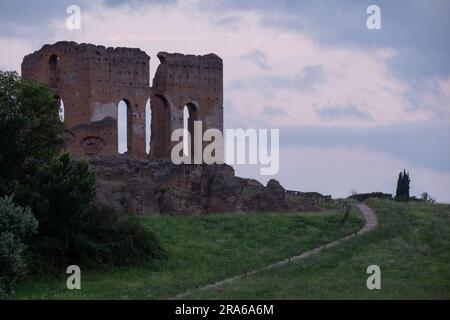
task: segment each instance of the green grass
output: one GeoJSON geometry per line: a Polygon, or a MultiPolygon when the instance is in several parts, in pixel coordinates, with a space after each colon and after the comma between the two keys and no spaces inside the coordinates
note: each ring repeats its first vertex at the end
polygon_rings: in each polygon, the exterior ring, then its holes
{"type": "Polygon", "coordinates": [[[414,203],[399,203],[384,200],[369,200],[368,204],[377,214],[380,224],[376,230],[311,257],[283,267],[263,272],[226,286],[220,289],[194,293],[190,298],[253,299],[450,299],[450,205],[414,203]],[[367,277],[366,268],[373,263],[381,268],[381,290],[368,290],[366,286],[367,277]]]}
{"type": "Polygon", "coordinates": [[[250,214],[172,217],[162,216],[142,218],[142,223],[155,233],[168,253],[168,258],[148,266],[92,272],[84,272],[82,267],[81,290],[68,290],[65,285],[66,279],[64,274],[58,279],[29,279],[19,285],[13,298],[19,299],[165,299],[184,292],[197,286],[201,286],[263,266],[313,248],[359,230],[364,223],[357,209],[353,209],[349,219],[345,224],[341,224],[342,212],[330,211],[322,213],[274,214],[250,214]]]}

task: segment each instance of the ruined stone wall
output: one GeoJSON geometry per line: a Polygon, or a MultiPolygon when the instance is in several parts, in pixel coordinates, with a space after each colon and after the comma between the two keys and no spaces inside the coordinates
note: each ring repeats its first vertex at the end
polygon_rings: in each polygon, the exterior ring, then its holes
{"type": "Polygon", "coordinates": [[[40,50],[25,57],[22,64],[22,78],[27,79],[33,79],[47,84],[56,96],[62,99],[64,104],[64,120],[68,129],[69,149],[72,153],[80,155],[90,155],[95,149],[98,154],[116,154],[118,149],[117,132],[118,103],[123,99],[127,104],[128,110],[128,152],[132,157],[145,158],[145,106],[149,96],[149,63],[150,57],[144,52],[138,49],[122,48],[109,48],[87,44],[79,44],[72,42],[59,42],[53,45],[46,45],[40,50]],[[114,121],[103,121],[110,118],[114,121]]]}
{"type": "Polygon", "coordinates": [[[22,77],[25,79],[33,79],[48,85],[55,95],[63,99],[65,106],[65,121],[69,127],[90,122],[90,57],[89,59],[90,51],[86,51],[87,47],[82,45],[78,46],[74,43],[59,42],[54,45],[46,45],[40,50],[24,57],[22,64],[22,77]]]}
{"type": "Polygon", "coordinates": [[[114,155],[118,153],[118,133],[117,129],[118,105],[121,100],[125,101],[127,108],[127,145],[129,158],[146,159],[145,120],[145,105],[150,98],[152,116],[151,133],[152,138],[150,156],[155,159],[169,159],[172,145],[170,137],[174,129],[183,127],[183,107],[188,104],[192,113],[191,119],[202,120],[204,124],[203,129],[212,128],[223,129],[223,71],[222,60],[214,54],[199,56],[162,53],[157,54],[161,62],[156,72],[153,89],[149,87],[149,56],[139,49],[125,48],[107,48],[90,44],[78,44],[74,42],[58,42],[52,45],[45,45],[42,49],[26,56],[22,64],[22,77],[39,81],[48,85],[55,95],[64,101],[64,119],[67,129],[68,149],[75,155],[83,156],[102,155],[114,155]]]}
{"type": "MultiPolygon", "coordinates": [[[[165,132],[164,138],[170,137],[169,132],[179,128],[183,128],[183,109],[187,104],[191,112],[190,117],[203,121],[203,131],[213,128],[223,131],[223,63],[221,58],[214,54],[210,54],[202,56],[175,54],[161,52],[157,55],[161,63],[157,70],[153,81],[152,104],[152,119],[155,124],[152,128],[152,136],[158,132],[165,132]]],[[[154,140],[151,146],[152,154],[155,158],[167,158],[170,153],[171,140],[154,140]]]]}
{"type": "MultiPolygon", "coordinates": [[[[116,156],[114,157],[90,157],[90,165],[96,173],[97,187],[97,199],[108,204],[121,213],[132,213],[140,215],[163,214],[181,215],[186,214],[198,214],[242,212],[286,212],[313,211],[320,210],[300,194],[286,191],[276,180],[270,180],[266,186],[255,180],[236,177],[232,167],[225,164],[205,165],[175,165],[171,161],[139,160],[116,156]]],[[[317,198],[323,197],[317,194],[317,198]]]]}
{"type": "Polygon", "coordinates": [[[203,131],[214,128],[223,131],[223,64],[221,58],[213,54],[201,56],[159,53],[160,64],[153,79],[153,87],[149,87],[149,56],[139,49],[123,48],[107,48],[90,44],[78,44],[74,42],[60,42],[47,46],[25,57],[22,64],[22,77],[39,81],[48,85],[54,94],[64,102],[67,146],[75,157],[88,158],[97,178],[97,199],[108,203],[120,212],[139,214],[203,214],[215,212],[288,212],[317,209],[312,206],[298,193],[288,193],[277,181],[272,180],[265,186],[255,180],[236,177],[233,168],[225,164],[205,165],[175,165],[169,160],[173,143],[170,138],[172,131],[183,127],[183,111],[186,105],[189,110],[189,132],[193,134],[192,121],[202,120],[203,131]],[[127,156],[118,156],[118,104],[123,99],[127,105],[127,156]],[[151,107],[151,143],[149,160],[145,152],[145,107],[149,98],[151,107]]]}

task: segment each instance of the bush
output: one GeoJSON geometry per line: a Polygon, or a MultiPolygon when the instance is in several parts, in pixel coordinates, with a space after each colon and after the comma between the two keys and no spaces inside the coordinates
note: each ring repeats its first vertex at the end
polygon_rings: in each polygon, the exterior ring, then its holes
{"type": "Polygon", "coordinates": [[[40,273],[44,270],[51,274],[63,270],[69,265],[75,264],[85,269],[97,268],[107,266],[127,266],[151,260],[160,256],[163,251],[153,234],[140,225],[136,218],[120,219],[118,214],[110,207],[95,204],[95,174],[90,170],[87,162],[71,159],[68,153],[64,153],[38,168],[37,173],[29,177],[27,185],[18,193],[17,198],[23,203],[30,206],[39,222],[39,232],[30,243],[31,254],[30,259],[34,272],[40,273]]]}
{"type": "MultiPolygon", "coordinates": [[[[51,90],[39,82],[22,80],[16,72],[0,72],[0,153],[0,196],[14,194],[14,202],[23,207],[31,207],[22,212],[9,204],[8,210],[12,210],[20,217],[28,217],[33,212],[39,223],[39,233],[29,240],[28,260],[36,271],[51,273],[64,269],[70,264],[95,267],[106,265],[128,265],[148,260],[161,255],[163,251],[153,234],[140,225],[135,217],[123,220],[109,208],[97,206],[95,202],[95,174],[90,170],[87,162],[74,160],[66,153],[58,155],[64,146],[63,135],[63,128],[58,115],[58,104],[51,90]]],[[[1,212],[10,218],[0,218],[0,233],[1,275],[0,294],[6,294],[16,276],[23,268],[24,247],[22,243],[23,229],[16,225],[21,221],[12,219],[10,214],[1,212]]]]}
{"type": "Polygon", "coordinates": [[[16,184],[21,182],[23,170],[22,166],[27,159],[33,159],[41,161],[48,161],[60,152],[63,146],[63,126],[59,119],[57,102],[49,88],[44,85],[34,81],[22,80],[16,72],[0,72],[0,190],[0,196],[13,194],[16,184]]]}
{"type": "Polygon", "coordinates": [[[130,266],[151,261],[165,256],[165,252],[154,234],[143,226],[137,217],[131,216],[119,218],[117,214],[111,214],[114,210],[104,206],[100,206],[96,211],[95,216],[103,217],[109,211],[109,217],[118,217],[115,219],[106,220],[101,227],[94,229],[90,232],[88,237],[79,243],[85,250],[78,249],[81,256],[89,252],[90,258],[95,257],[95,264],[98,265],[119,267],[117,266],[130,266]]]}
{"type": "Polygon", "coordinates": [[[32,245],[33,253],[33,273],[41,273],[44,269],[46,274],[55,274],[63,270],[69,265],[74,264],[79,266],[84,270],[114,267],[131,266],[148,262],[165,257],[166,253],[157,239],[152,232],[141,225],[137,217],[121,217],[110,207],[103,205],[97,205],[92,211],[83,231],[73,236],[66,249],[61,246],[58,239],[41,235],[32,245]]]}
{"type": "Polygon", "coordinates": [[[37,230],[37,221],[33,216],[29,208],[24,209],[15,205],[11,197],[0,198],[0,299],[8,297],[12,290],[14,285],[25,273],[26,267],[24,256],[24,251],[26,247],[23,242],[26,237],[37,230]]]}
{"type": "Polygon", "coordinates": [[[421,194],[420,201],[422,201],[426,203],[436,203],[436,199],[430,194],[426,192],[425,192],[421,194]]]}
{"type": "Polygon", "coordinates": [[[64,250],[68,250],[71,239],[83,232],[87,225],[89,220],[89,216],[95,201],[95,174],[90,170],[86,161],[79,161],[71,159],[68,153],[63,153],[55,158],[47,164],[42,165],[37,169],[37,173],[29,177],[29,181],[18,192],[16,196],[20,204],[29,206],[39,222],[39,236],[43,236],[58,239],[58,243],[64,250]]]}
{"type": "Polygon", "coordinates": [[[386,199],[391,200],[392,198],[392,194],[385,193],[379,192],[370,192],[372,193],[367,193],[355,194],[348,197],[348,199],[353,199],[359,201],[365,201],[370,198],[386,199]]]}

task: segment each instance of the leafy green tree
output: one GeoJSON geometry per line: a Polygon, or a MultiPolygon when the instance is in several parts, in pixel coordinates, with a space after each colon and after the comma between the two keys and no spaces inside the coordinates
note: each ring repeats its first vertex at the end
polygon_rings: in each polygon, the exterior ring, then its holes
{"type": "Polygon", "coordinates": [[[87,162],[75,160],[70,157],[68,153],[63,153],[49,162],[41,166],[33,176],[29,176],[23,189],[19,188],[16,196],[21,204],[25,204],[31,208],[39,223],[39,234],[46,237],[57,238],[64,250],[68,249],[71,239],[81,233],[88,227],[90,213],[94,207],[95,199],[95,176],[94,172],[90,170],[87,162]]]}
{"type": "Polygon", "coordinates": [[[16,72],[0,72],[0,190],[0,194],[12,194],[16,185],[20,182],[22,176],[24,163],[28,160],[47,161],[59,153],[63,146],[63,126],[59,118],[57,102],[52,93],[46,85],[33,81],[22,80],[16,72]]]}
{"type": "Polygon", "coordinates": [[[11,197],[0,198],[0,299],[7,298],[16,283],[24,273],[26,269],[26,265],[24,255],[25,245],[23,240],[36,231],[37,227],[37,222],[29,208],[23,208],[15,205],[11,197]]]}
{"type": "Polygon", "coordinates": [[[31,253],[31,266],[34,272],[52,274],[62,270],[71,264],[76,264],[86,269],[108,266],[127,266],[153,260],[164,255],[164,251],[156,237],[133,217],[122,219],[112,208],[96,203],[96,187],[95,174],[89,167],[87,161],[72,159],[68,153],[62,153],[51,161],[40,166],[35,174],[27,176],[26,183],[20,185],[15,196],[22,203],[30,206],[39,223],[39,233],[29,242],[31,253]]]}
{"type": "Polygon", "coordinates": [[[436,199],[430,194],[427,192],[423,192],[421,195],[420,200],[427,203],[436,203],[436,199]]]}
{"type": "MultiPolygon", "coordinates": [[[[0,195],[13,195],[15,203],[23,207],[29,207],[34,214],[39,224],[38,233],[27,242],[29,246],[28,258],[33,271],[52,273],[75,263],[83,266],[94,267],[109,265],[128,265],[147,261],[163,255],[163,251],[156,237],[134,218],[124,220],[114,215],[113,210],[98,205],[95,201],[95,174],[90,170],[87,162],[71,159],[68,153],[61,153],[64,145],[63,126],[59,119],[58,104],[52,93],[45,85],[32,81],[24,81],[14,72],[0,72],[0,195]]],[[[1,239],[1,250],[9,250],[8,243],[15,243],[16,239],[7,232],[1,239]]],[[[4,228],[16,228],[11,219],[5,219],[4,228]]],[[[16,254],[14,267],[18,270],[21,263],[20,256],[16,254]]],[[[1,293],[10,290],[6,287],[0,289],[1,293]]],[[[20,247],[20,254],[25,247],[20,247]]],[[[2,273],[4,267],[0,265],[2,273]]]]}
{"type": "Polygon", "coordinates": [[[402,173],[400,171],[397,183],[396,196],[395,198],[398,200],[408,201],[410,197],[410,182],[409,173],[407,173],[405,169],[402,173]]]}

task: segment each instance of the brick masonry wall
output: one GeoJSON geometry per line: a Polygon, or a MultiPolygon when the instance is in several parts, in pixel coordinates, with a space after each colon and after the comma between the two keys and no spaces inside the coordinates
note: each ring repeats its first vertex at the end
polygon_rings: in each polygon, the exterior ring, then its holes
{"type": "Polygon", "coordinates": [[[155,159],[169,159],[172,145],[170,138],[172,130],[183,127],[183,109],[188,103],[195,112],[196,119],[203,121],[204,130],[211,128],[223,129],[223,67],[222,60],[213,54],[202,56],[162,53],[157,54],[161,62],[156,72],[153,89],[149,85],[149,64],[150,58],[143,50],[130,48],[108,48],[91,44],[80,44],[64,41],[49,45],[45,45],[39,50],[26,56],[22,63],[22,78],[33,79],[48,85],[55,95],[64,101],[64,119],[67,129],[66,133],[68,149],[76,156],[113,155],[118,153],[118,137],[117,132],[118,104],[122,99],[127,105],[127,156],[138,159],[146,159],[145,118],[145,106],[150,98],[152,115],[150,156],[155,159]]]}

